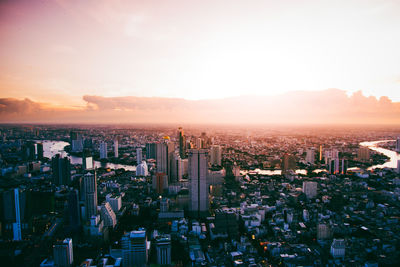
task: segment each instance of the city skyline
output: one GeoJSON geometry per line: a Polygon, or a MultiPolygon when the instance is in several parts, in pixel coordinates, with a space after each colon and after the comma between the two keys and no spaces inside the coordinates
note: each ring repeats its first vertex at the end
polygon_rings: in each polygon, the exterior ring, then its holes
{"type": "MultiPolygon", "coordinates": [[[[144,101],[157,102],[162,106],[165,101],[177,101],[195,104],[204,101],[228,101],[233,98],[245,98],[247,102],[268,97],[274,98],[291,93],[305,92],[316,95],[331,88],[339,88],[349,97],[361,90],[366,97],[389,100],[397,104],[400,100],[400,51],[400,38],[396,31],[400,25],[400,19],[397,15],[400,7],[397,1],[338,1],[334,3],[315,1],[287,1],[280,3],[269,1],[254,1],[250,4],[241,2],[207,1],[200,3],[186,3],[178,1],[155,2],[119,1],[111,3],[107,1],[29,1],[21,0],[0,2],[0,39],[2,43],[0,54],[0,118],[2,122],[21,121],[21,116],[11,117],[12,107],[17,106],[23,111],[45,110],[38,120],[22,114],[28,120],[52,122],[67,118],[73,122],[75,113],[97,108],[99,100],[117,101],[121,98],[137,98],[144,101]],[[53,119],[48,119],[47,113],[53,114],[53,119]]],[[[92,115],[79,122],[99,120],[104,114],[92,115]]],[[[217,121],[227,121],[224,116],[217,121]]]]}

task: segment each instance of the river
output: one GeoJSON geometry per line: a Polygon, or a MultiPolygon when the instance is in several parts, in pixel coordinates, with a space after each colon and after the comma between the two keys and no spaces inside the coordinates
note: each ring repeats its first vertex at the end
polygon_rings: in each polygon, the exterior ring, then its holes
{"type": "Polygon", "coordinates": [[[375,165],[368,168],[368,170],[371,170],[377,168],[397,168],[397,163],[399,159],[400,161],[400,154],[394,151],[387,149],[379,147],[378,146],[379,143],[394,141],[396,140],[379,140],[381,141],[377,141],[361,142],[360,145],[363,146],[367,147],[370,149],[383,154],[389,157],[389,161],[388,161],[383,164],[375,165]]]}
{"type": "MultiPolygon", "coordinates": [[[[44,157],[51,158],[56,154],[60,154],[61,156],[70,158],[71,162],[71,164],[82,164],[82,158],[80,157],[75,156],[71,155],[68,155],[68,153],[64,151],[65,146],[69,145],[69,143],[68,142],[60,141],[54,141],[44,140],[46,141],[41,141],[43,144],[44,157]]],[[[107,163],[103,163],[98,161],[94,161],[94,166],[98,168],[103,167],[103,168],[118,169],[122,168],[128,171],[136,171],[136,166],[119,164],[107,163]]]]}
{"type": "MultiPolygon", "coordinates": [[[[397,168],[397,163],[400,158],[400,154],[394,151],[384,148],[378,147],[378,143],[393,141],[395,140],[381,140],[379,141],[373,141],[361,142],[360,145],[367,147],[370,149],[383,154],[389,157],[389,161],[385,162],[384,164],[376,165],[369,167],[368,170],[371,170],[377,168],[397,168]]],[[[82,164],[82,158],[66,154],[68,153],[64,151],[65,146],[69,145],[69,142],[59,141],[53,141],[45,140],[43,142],[44,156],[51,159],[54,155],[59,154],[64,157],[69,157],[72,164],[82,164]]],[[[114,169],[118,169],[122,168],[128,171],[136,171],[136,166],[119,164],[107,163],[103,163],[98,161],[94,161],[94,166],[99,168],[100,167],[114,169]]],[[[267,170],[255,169],[253,172],[264,175],[280,175],[282,170],[267,170]]],[[[308,171],[304,170],[296,170],[296,173],[306,175],[308,171]]],[[[315,170],[314,172],[320,172],[324,170],[315,170]]],[[[243,172],[247,173],[248,171],[243,172]]]]}

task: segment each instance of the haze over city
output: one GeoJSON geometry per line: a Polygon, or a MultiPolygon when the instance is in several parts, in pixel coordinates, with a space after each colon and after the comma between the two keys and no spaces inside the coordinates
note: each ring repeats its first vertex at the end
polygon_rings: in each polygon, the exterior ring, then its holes
{"type": "Polygon", "coordinates": [[[183,1],[63,1],[0,1],[0,39],[2,46],[0,53],[0,122],[57,122],[60,118],[66,122],[97,122],[100,118],[106,122],[122,123],[147,121],[164,122],[236,122],[268,123],[272,122],[347,123],[355,120],[359,123],[393,124],[399,122],[400,80],[400,37],[398,33],[400,22],[398,1],[283,1],[279,3],[275,1],[205,1],[190,3],[183,1]]]}

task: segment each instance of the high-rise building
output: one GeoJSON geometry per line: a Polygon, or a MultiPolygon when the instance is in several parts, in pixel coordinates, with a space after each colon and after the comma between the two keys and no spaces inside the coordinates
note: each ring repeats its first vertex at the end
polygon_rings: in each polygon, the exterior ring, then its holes
{"type": "Polygon", "coordinates": [[[107,143],[103,141],[103,142],[100,143],[100,147],[99,149],[100,155],[100,159],[107,159],[108,154],[107,153],[107,143]]]}
{"type": "Polygon", "coordinates": [[[399,154],[400,152],[400,136],[398,136],[396,140],[396,150],[399,154]]]}
{"type": "Polygon", "coordinates": [[[162,173],[168,174],[168,147],[166,143],[162,142],[163,143],[157,143],[156,146],[156,160],[157,172],[162,173]]]}
{"type": "Polygon", "coordinates": [[[147,161],[149,159],[156,159],[156,143],[147,143],[146,146],[146,157],[147,161]]]}
{"type": "Polygon", "coordinates": [[[71,230],[77,230],[79,227],[81,223],[80,209],[79,204],[79,194],[77,190],[71,190],[68,195],[67,205],[68,219],[71,230]]]}
{"type": "Polygon", "coordinates": [[[84,149],[82,153],[82,169],[85,170],[89,170],[93,169],[94,165],[93,162],[93,158],[91,154],[90,150],[86,149],[84,149]]]}
{"type": "Polygon", "coordinates": [[[217,145],[212,145],[210,151],[210,161],[211,165],[220,166],[221,166],[222,151],[221,146],[217,145]]]}
{"type": "Polygon", "coordinates": [[[314,198],[317,194],[317,182],[308,181],[304,181],[303,184],[303,192],[307,197],[308,198],[314,198]]]}
{"type": "Polygon", "coordinates": [[[136,151],[136,160],[138,165],[142,163],[142,150],[141,148],[137,148],[136,151]]]}
{"type": "Polygon", "coordinates": [[[400,160],[398,160],[397,163],[397,173],[400,174],[400,160]]]}
{"type": "Polygon", "coordinates": [[[321,223],[317,225],[317,238],[318,240],[329,239],[331,236],[331,234],[329,226],[326,224],[321,223]]]}
{"type": "Polygon", "coordinates": [[[146,161],[142,161],[138,166],[137,164],[136,171],[136,175],[139,176],[148,176],[148,167],[146,161]]]}
{"type": "Polygon", "coordinates": [[[72,239],[70,238],[66,238],[61,242],[57,242],[57,243],[53,245],[53,249],[54,265],[56,267],[68,267],[73,265],[73,248],[72,239]]]}
{"type": "Polygon", "coordinates": [[[282,173],[286,173],[291,170],[295,170],[296,168],[296,159],[294,155],[286,154],[284,154],[282,161],[282,173]]]}
{"type": "Polygon", "coordinates": [[[142,267],[146,266],[148,257],[148,247],[146,234],[146,230],[140,230],[138,231],[132,231],[124,235],[121,240],[122,249],[123,263],[124,267],[142,267]]]}
{"type": "Polygon", "coordinates": [[[329,158],[328,161],[328,170],[330,174],[339,174],[340,172],[340,162],[339,158],[329,158]]]}
{"type": "Polygon", "coordinates": [[[13,236],[14,236],[13,240],[16,241],[20,241],[22,240],[21,221],[20,206],[19,189],[17,188],[14,189],[15,212],[15,216],[16,220],[14,224],[13,222],[13,236]]]}
{"type": "Polygon", "coordinates": [[[314,164],[315,162],[315,153],[314,149],[308,149],[306,153],[306,162],[310,164],[314,164]]]}
{"type": "Polygon", "coordinates": [[[155,191],[156,189],[157,194],[162,194],[164,190],[168,188],[168,176],[164,173],[159,173],[157,172],[152,178],[152,187],[155,191]]]}
{"type": "Polygon", "coordinates": [[[182,179],[183,173],[182,159],[180,158],[179,154],[175,153],[173,153],[171,159],[171,163],[170,172],[171,176],[169,178],[172,183],[179,181],[182,179]]]}
{"type": "Polygon", "coordinates": [[[363,146],[359,148],[358,153],[358,160],[364,162],[368,162],[370,159],[370,151],[368,147],[363,147],[363,146]]]}
{"type": "Polygon", "coordinates": [[[118,139],[115,139],[114,142],[114,157],[118,158],[119,156],[119,152],[118,150],[119,146],[118,139]]]}
{"type": "Polygon", "coordinates": [[[83,186],[85,198],[85,207],[86,219],[89,220],[92,216],[97,214],[97,183],[96,174],[88,173],[83,176],[83,186]]]}
{"type": "Polygon", "coordinates": [[[207,212],[208,210],[208,196],[207,183],[206,179],[208,167],[207,160],[207,150],[203,149],[191,149],[189,152],[188,168],[190,188],[189,192],[190,196],[190,210],[198,216],[207,212]]]}
{"type": "Polygon", "coordinates": [[[110,204],[112,208],[115,213],[119,211],[121,209],[122,205],[122,200],[120,195],[116,195],[108,194],[106,196],[106,201],[110,204]]]}
{"type": "Polygon", "coordinates": [[[102,221],[103,219],[104,225],[105,226],[114,228],[117,223],[116,215],[115,214],[110,204],[111,203],[105,202],[101,205],[100,213],[102,221]]]}
{"type": "Polygon", "coordinates": [[[178,129],[178,138],[177,136],[179,143],[179,154],[182,159],[186,158],[186,140],[183,129],[184,128],[180,127],[178,129]]]}
{"type": "Polygon", "coordinates": [[[43,159],[44,155],[43,144],[41,143],[36,143],[36,159],[41,160],[43,159]]]}
{"type": "Polygon", "coordinates": [[[319,161],[322,161],[322,154],[323,152],[322,145],[320,145],[319,150],[319,161]]]}
{"type": "Polygon", "coordinates": [[[51,166],[52,164],[52,173],[53,183],[59,186],[60,185],[69,185],[71,181],[71,172],[70,161],[68,157],[62,158],[59,153],[52,158],[51,166]]]}
{"type": "Polygon", "coordinates": [[[162,265],[170,265],[171,263],[171,236],[167,234],[163,234],[165,235],[160,235],[156,237],[155,242],[156,242],[157,260],[157,264],[162,265]]]}
{"type": "Polygon", "coordinates": [[[337,258],[339,257],[344,258],[345,254],[345,240],[343,239],[333,239],[333,240],[330,251],[332,256],[332,257],[337,258]]]}

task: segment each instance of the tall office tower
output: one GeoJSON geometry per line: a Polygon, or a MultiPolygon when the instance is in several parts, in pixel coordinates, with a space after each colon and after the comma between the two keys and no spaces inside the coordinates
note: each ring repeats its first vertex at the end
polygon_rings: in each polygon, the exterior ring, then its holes
{"type": "Polygon", "coordinates": [[[85,207],[86,219],[89,220],[92,216],[97,214],[97,183],[96,174],[88,173],[83,176],[83,186],[85,198],[85,207]]]}
{"type": "Polygon", "coordinates": [[[71,172],[70,161],[68,157],[63,158],[62,159],[59,153],[52,158],[51,166],[52,164],[52,173],[53,183],[56,185],[69,185],[71,181],[71,172]]]}
{"type": "Polygon", "coordinates": [[[322,154],[323,152],[322,145],[320,145],[319,150],[319,161],[322,161],[322,154]]]}
{"type": "Polygon", "coordinates": [[[347,172],[348,166],[348,161],[349,160],[343,159],[341,161],[340,170],[339,168],[339,173],[344,174],[348,173],[347,172]]]}
{"type": "Polygon", "coordinates": [[[182,179],[183,170],[182,169],[182,161],[179,155],[180,154],[174,153],[171,158],[171,164],[170,171],[171,175],[169,178],[172,183],[179,181],[182,179]]]}
{"type": "Polygon", "coordinates": [[[43,144],[41,143],[36,143],[36,159],[41,160],[43,159],[44,155],[43,144]]]}
{"type": "Polygon", "coordinates": [[[112,208],[115,213],[117,212],[121,209],[122,205],[122,199],[120,195],[116,195],[108,194],[106,196],[106,202],[110,203],[110,204],[112,208]]]}
{"type": "Polygon", "coordinates": [[[14,192],[15,210],[15,218],[16,220],[14,224],[13,222],[13,236],[14,236],[13,240],[16,241],[20,241],[22,240],[21,225],[20,203],[19,193],[19,189],[15,187],[14,192]]]}
{"type": "Polygon", "coordinates": [[[286,173],[290,171],[291,170],[295,170],[296,168],[296,159],[294,155],[292,155],[285,153],[282,160],[282,173],[286,173]]]}
{"type": "Polygon", "coordinates": [[[303,192],[307,197],[308,198],[314,198],[317,194],[317,182],[305,181],[303,183],[303,192]]]}
{"type": "Polygon", "coordinates": [[[137,164],[136,171],[136,175],[139,176],[148,176],[148,167],[146,161],[141,161],[143,162],[138,165],[137,164]]]}
{"type": "Polygon", "coordinates": [[[308,149],[306,153],[306,162],[310,164],[314,164],[315,162],[315,153],[314,149],[308,149]]]}
{"type": "Polygon", "coordinates": [[[132,231],[124,235],[121,240],[122,249],[123,263],[124,267],[142,267],[146,266],[148,257],[148,250],[147,239],[145,230],[140,230],[138,231],[132,231]]]}
{"type": "Polygon", "coordinates": [[[146,159],[156,159],[156,143],[146,143],[146,159]]]}
{"type": "Polygon", "coordinates": [[[59,267],[68,267],[73,265],[73,248],[72,239],[70,238],[66,238],[61,242],[57,242],[57,243],[53,245],[54,266],[59,267]]]}
{"type": "Polygon", "coordinates": [[[77,230],[79,227],[81,223],[80,211],[79,202],[79,194],[77,190],[71,190],[68,195],[67,206],[68,217],[69,221],[69,225],[72,230],[77,230]]]}
{"type": "Polygon", "coordinates": [[[397,173],[400,174],[400,160],[398,160],[397,163],[397,173]]]}
{"type": "Polygon", "coordinates": [[[158,194],[162,194],[164,190],[168,188],[168,176],[164,173],[156,173],[152,178],[152,187],[158,194]]]}
{"type": "Polygon", "coordinates": [[[190,205],[189,207],[192,212],[198,216],[202,215],[208,211],[208,194],[206,178],[207,174],[208,167],[207,160],[207,150],[203,149],[191,149],[189,151],[188,170],[189,174],[190,192],[190,205]]]}
{"type": "Polygon", "coordinates": [[[358,150],[358,160],[364,162],[368,162],[370,159],[370,151],[368,147],[360,147],[358,150]]]}
{"type": "Polygon", "coordinates": [[[332,149],[330,150],[326,150],[324,154],[325,162],[325,164],[329,164],[330,160],[333,159],[339,159],[339,151],[336,149],[332,149]]]}
{"type": "Polygon", "coordinates": [[[107,153],[107,143],[103,141],[103,142],[100,143],[99,151],[100,153],[100,159],[107,159],[108,154],[107,153]]]}
{"type": "Polygon", "coordinates": [[[396,140],[396,150],[399,154],[400,152],[400,136],[398,136],[396,140]]]}
{"type": "Polygon", "coordinates": [[[156,146],[156,160],[157,172],[159,173],[163,173],[168,174],[168,148],[167,144],[162,142],[163,143],[157,143],[156,146]]]}
{"type": "Polygon", "coordinates": [[[157,260],[157,264],[160,265],[170,265],[171,263],[171,236],[168,234],[163,234],[165,235],[161,235],[157,236],[155,242],[156,242],[157,260]]]}
{"type": "Polygon", "coordinates": [[[196,148],[198,149],[202,149],[203,147],[203,140],[199,137],[200,138],[196,138],[196,148]]]}
{"type": "Polygon", "coordinates": [[[345,240],[343,239],[333,239],[333,240],[330,251],[332,256],[335,258],[342,257],[340,258],[344,258],[345,254],[345,249],[346,245],[345,244],[345,240]]]}
{"type": "Polygon", "coordinates": [[[118,158],[119,156],[118,146],[119,147],[118,139],[115,139],[114,142],[114,157],[118,158]]]}
{"type": "Polygon", "coordinates": [[[71,131],[70,135],[71,149],[74,152],[82,152],[83,148],[83,139],[82,134],[75,132],[71,131]]]}
{"type": "Polygon", "coordinates": [[[320,223],[317,227],[317,238],[318,240],[329,239],[331,235],[330,233],[330,229],[328,225],[320,223]]]}
{"type": "Polygon", "coordinates": [[[220,166],[221,166],[222,155],[222,151],[221,146],[217,145],[212,145],[210,151],[210,161],[211,165],[220,166]]]}
{"type": "Polygon", "coordinates": [[[85,170],[89,170],[93,169],[94,165],[93,162],[93,158],[90,151],[86,149],[84,149],[84,151],[82,153],[82,169],[85,170]]]}
{"type": "Polygon", "coordinates": [[[210,145],[210,138],[208,137],[207,136],[205,132],[202,132],[200,138],[201,138],[203,143],[202,144],[202,148],[208,149],[210,145]]]}
{"type": "Polygon", "coordinates": [[[183,159],[186,158],[186,139],[182,127],[179,127],[178,130],[179,149],[179,153],[181,158],[183,159]]]}
{"type": "Polygon", "coordinates": [[[328,169],[330,174],[339,174],[340,172],[340,162],[339,158],[336,158],[332,159],[328,159],[328,169]]]}
{"type": "Polygon", "coordinates": [[[28,141],[23,145],[21,149],[22,149],[22,159],[27,161],[29,160],[33,160],[35,159],[36,149],[35,143],[28,141]]]}
{"type": "Polygon", "coordinates": [[[137,164],[141,164],[142,162],[142,150],[141,148],[137,148],[136,151],[136,158],[137,164]]]}
{"type": "Polygon", "coordinates": [[[117,223],[117,221],[116,216],[111,206],[108,202],[104,202],[101,206],[100,213],[102,221],[103,219],[104,225],[105,226],[114,228],[117,223]]]}

